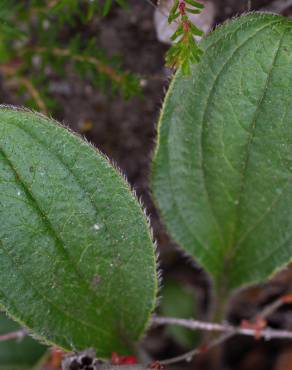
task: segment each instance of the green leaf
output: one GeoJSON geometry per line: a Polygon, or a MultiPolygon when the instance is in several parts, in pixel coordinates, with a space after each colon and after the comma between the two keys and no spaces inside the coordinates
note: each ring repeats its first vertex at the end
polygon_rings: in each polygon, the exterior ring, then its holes
{"type": "MultiPolygon", "coordinates": [[[[110,11],[113,6],[113,0],[105,0],[105,2],[103,6],[102,7],[102,16],[106,16],[108,15],[110,11]]],[[[125,10],[128,9],[128,4],[123,0],[116,0],[116,3],[125,10]]]]}
{"type": "Polygon", "coordinates": [[[213,276],[217,290],[229,290],[245,284],[262,281],[289,262],[292,254],[292,154],[292,23],[287,19],[276,15],[255,13],[230,21],[210,34],[200,45],[204,52],[200,64],[192,66],[192,76],[184,77],[180,71],[173,80],[165,100],[159,124],[159,137],[153,163],[153,192],[159,208],[170,233],[177,242],[213,276]]]}
{"type": "Polygon", "coordinates": [[[128,10],[129,8],[128,4],[124,1],[126,0],[116,0],[117,4],[125,10],[128,10]]]}
{"type": "MultiPolygon", "coordinates": [[[[19,370],[30,369],[39,362],[45,353],[47,348],[36,341],[30,337],[26,337],[20,340],[16,339],[0,342],[0,370],[19,370]]],[[[10,319],[3,313],[0,313],[0,335],[16,331],[20,329],[19,325],[14,322],[10,319]]]]}
{"type": "Polygon", "coordinates": [[[201,3],[197,2],[193,0],[185,0],[186,3],[192,6],[197,8],[202,9],[204,8],[204,5],[201,3]]]}
{"type": "Polygon", "coordinates": [[[200,14],[201,12],[201,10],[195,9],[193,9],[188,7],[186,9],[185,7],[185,11],[188,13],[195,14],[200,14]]]}
{"type": "MultiPolygon", "coordinates": [[[[196,296],[194,290],[190,287],[174,280],[169,280],[164,282],[164,285],[161,292],[163,298],[161,302],[160,311],[162,316],[183,318],[188,319],[196,317],[196,303],[197,305],[196,296]]],[[[182,327],[174,325],[169,325],[166,329],[170,336],[180,344],[185,347],[193,349],[198,341],[198,332],[182,327]]]]}
{"type": "Polygon", "coordinates": [[[15,26],[13,23],[1,18],[0,16],[0,27],[1,33],[5,33],[8,38],[21,38],[25,36],[25,32],[22,31],[16,27],[15,26]]]}
{"type": "Polygon", "coordinates": [[[0,112],[0,304],[16,319],[48,343],[53,343],[66,350],[81,350],[91,347],[95,348],[99,357],[107,357],[113,351],[124,353],[133,351],[133,343],[143,334],[148,323],[156,302],[157,281],[155,253],[147,221],[140,206],[123,177],[112,166],[106,158],[89,145],[51,120],[31,112],[2,107],[0,112]]]}
{"type": "Polygon", "coordinates": [[[190,26],[190,30],[193,35],[198,36],[203,36],[204,34],[204,32],[197,28],[194,24],[190,23],[189,22],[190,26]]]}
{"type": "Polygon", "coordinates": [[[184,27],[180,24],[174,33],[172,34],[171,39],[173,41],[175,41],[179,36],[183,35],[184,32],[183,28],[184,27]]]}
{"type": "Polygon", "coordinates": [[[104,16],[108,15],[109,12],[112,6],[112,4],[113,0],[105,0],[105,4],[103,6],[102,12],[102,16],[104,16]]]}
{"type": "Polygon", "coordinates": [[[169,12],[168,21],[168,23],[172,23],[176,18],[177,20],[177,16],[178,18],[180,14],[178,11],[179,4],[179,0],[175,0],[175,1],[172,7],[169,12]]]}

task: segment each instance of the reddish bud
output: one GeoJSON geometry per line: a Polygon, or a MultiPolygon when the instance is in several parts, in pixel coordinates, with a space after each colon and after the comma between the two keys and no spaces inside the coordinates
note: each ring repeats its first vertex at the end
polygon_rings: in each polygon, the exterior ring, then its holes
{"type": "Polygon", "coordinates": [[[126,364],[130,365],[133,364],[137,364],[137,358],[134,356],[123,356],[122,359],[122,364],[126,365],[126,364]]]}
{"type": "Polygon", "coordinates": [[[281,297],[280,299],[283,303],[292,304],[292,293],[290,294],[288,294],[281,297]]]}
{"type": "Polygon", "coordinates": [[[199,347],[198,348],[198,352],[200,353],[204,353],[208,351],[209,349],[207,345],[205,344],[204,344],[199,347]]]}
{"type": "Polygon", "coordinates": [[[150,364],[150,369],[161,370],[165,369],[165,368],[161,363],[160,365],[159,361],[154,361],[154,362],[150,364]]]}
{"type": "Polygon", "coordinates": [[[111,359],[112,364],[115,365],[120,365],[120,357],[116,352],[112,352],[111,359]]]}
{"type": "Polygon", "coordinates": [[[137,358],[134,356],[120,356],[118,353],[114,352],[113,352],[111,356],[111,363],[114,365],[132,365],[137,364],[137,358]]]}
{"type": "Polygon", "coordinates": [[[186,5],[184,1],[181,1],[178,8],[180,13],[182,16],[185,15],[185,11],[186,5]]]}
{"type": "Polygon", "coordinates": [[[61,365],[64,354],[65,353],[61,350],[55,347],[53,347],[50,352],[50,355],[48,361],[44,366],[44,369],[48,369],[61,370],[61,365]]]}
{"type": "Polygon", "coordinates": [[[182,24],[184,32],[184,33],[188,33],[190,29],[190,26],[189,21],[183,21],[182,24]]]}
{"type": "Polygon", "coordinates": [[[262,334],[262,330],[267,327],[267,321],[259,316],[257,316],[255,322],[251,322],[247,320],[242,320],[240,326],[245,329],[249,329],[254,330],[255,335],[255,339],[258,340],[260,339],[262,334]]]}

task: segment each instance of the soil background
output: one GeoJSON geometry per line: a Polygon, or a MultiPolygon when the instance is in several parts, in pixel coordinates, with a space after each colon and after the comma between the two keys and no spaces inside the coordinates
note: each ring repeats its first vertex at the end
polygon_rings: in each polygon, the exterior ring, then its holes
{"type": "MultiPolygon", "coordinates": [[[[143,97],[126,101],[121,97],[112,97],[92,88],[88,82],[80,80],[72,73],[70,79],[65,81],[54,81],[55,97],[63,108],[54,117],[78,132],[83,132],[84,123],[90,122],[92,127],[85,135],[87,139],[110,157],[118,165],[141,199],[151,219],[160,254],[161,268],[164,279],[174,278],[192,285],[196,291],[198,299],[197,318],[206,319],[209,310],[211,293],[209,278],[198,266],[180,253],[165,231],[152,202],[149,187],[149,166],[156,135],[156,126],[162,101],[170,79],[170,71],[164,67],[164,56],[168,46],[157,41],[153,20],[154,7],[146,0],[129,0],[130,9],[126,12],[116,6],[108,17],[99,20],[97,26],[102,47],[110,54],[118,54],[122,56],[124,68],[143,76],[143,97]]],[[[291,342],[273,340],[266,342],[250,338],[237,337],[225,343],[222,356],[224,363],[223,368],[233,370],[292,370],[292,349],[291,342]]],[[[288,268],[271,281],[261,286],[254,287],[236,295],[230,304],[227,315],[230,321],[237,324],[243,319],[249,319],[263,306],[280,296],[292,290],[292,269],[288,268]]],[[[155,359],[169,358],[182,353],[186,350],[168,335],[164,329],[156,329],[151,331],[144,341],[144,346],[155,359]]],[[[216,11],[214,26],[226,19],[247,11],[249,7],[248,0],[214,0],[216,11]]],[[[205,355],[200,355],[189,363],[184,363],[168,368],[173,369],[216,370],[221,368],[211,360],[219,355],[215,350],[205,355]]],[[[289,307],[284,307],[269,318],[269,324],[276,328],[292,329],[292,315],[289,307]]],[[[2,103],[21,104],[21,98],[12,96],[3,83],[0,91],[2,103]]],[[[251,4],[251,10],[257,10],[270,4],[272,1],[254,0],[251,4]]],[[[292,15],[292,8],[286,10],[285,15],[292,15]]]]}

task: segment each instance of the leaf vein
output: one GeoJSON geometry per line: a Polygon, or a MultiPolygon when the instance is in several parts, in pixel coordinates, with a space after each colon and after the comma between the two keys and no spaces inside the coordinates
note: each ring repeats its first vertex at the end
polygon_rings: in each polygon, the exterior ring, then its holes
{"type": "MultiPolygon", "coordinates": [[[[236,207],[237,211],[236,216],[236,220],[234,226],[233,236],[230,243],[229,250],[235,242],[237,229],[238,229],[240,220],[240,211],[242,203],[242,199],[245,188],[246,176],[248,168],[250,155],[250,148],[252,144],[255,134],[258,117],[260,112],[260,108],[263,103],[267,93],[269,84],[276,61],[286,32],[284,32],[279,40],[277,48],[274,55],[272,63],[270,69],[267,74],[267,78],[265,84],[262,95],[261,95],[259,100],[257,106],[253,119],[251,123],[251,132],[247,141],[246,148],[246,156],[245,160],[241,179],[240,190],[238,196],[238,201],[236,207]]],[[[238,244],[237,242],[233,249],[234,254],[238,248],[238,244]]]]}
{"type": "Polygon", "coordinates": [[[211,203],[210,194],[207,186],[206,175],[204,160],[204,138],[206,126],[208,110],[210,105],[211,99],[214,93],[220,78],[221,74],[233,59],[239,50],[248,42],[256,36],[261,32],[266,29],[272,24],[281,22],[278,20],[274,20],[266,24],[262,27],[258,29],[250,36],[234,49],[232,53],[229,57],[224,63],[216,76],[212,84],[209,92],[207,96],[204,111],[203,109],[202,119],[201,140],[200,138],[201,146],[201,169],[204,186],[206,192],[206,196],[208,201],[211,212],[212,212],[215,223],[222,241],[224,243],[223,233],[221,227],[219,226],[219,222],[215,214],[214,208],[211,203]]]}

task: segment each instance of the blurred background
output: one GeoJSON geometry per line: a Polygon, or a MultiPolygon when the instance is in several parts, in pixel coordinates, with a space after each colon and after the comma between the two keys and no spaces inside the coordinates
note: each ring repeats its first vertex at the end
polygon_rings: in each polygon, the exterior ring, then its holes
{"type": "MultiPolygon", "coordinates": [[[[51,116],[89,140],[119,166],[143,203],[150,218],[159,249],[163,283],[159,311],[163,315],[207,320],[210,307],[211,289],[209,278],[197,265],[182,254],[166,233],[151,198],[149,187],[149,166],[156,135],[156,126],[162,101],[173,72],[165,67],[164,56],[169,47],[169,37],[172,32],[166,17],[173,0],[163,0],[158,4],[153,0],[119,0],[115,1],[73,0],[20,1],[0,0],[0,104],[22,105],[51,116]]],[[[292,370],[292,344],[283,340],[273,340],[266,342],[245,337],[236,337],[224,344],[223,354],[224,362],[223,368],[233,370],[292,370]]],[[[268,283],[245,290],[233,297],[226,316],[234,324],[239,324],[242,319],[251,319],[263,306],[292,291],[292,267],[280,273],[268,283]]],[[[199,15],[195,15],[193,21],[206,33],[227,19],[248,11],[259,10],[271,11],[292,17],[292,1],[286,0],[209,0],[204,2],[205,10],[199,15]]],[[[155,359],[169,358],[182,353],[199,344],[202,338],[201,334],[180,328],[169,327],[151,330],[143,343],[144,348],[155,359]]],[[[5,370],[32,368],[45,352],[43,347],[30,343],[31,339],[25,339],[25,346],[21,352],[17,343],[0,343],[0,369],[5,370]]],[[[219,366],[211,358],[217,356],[214,350],[195,358],[192,362],[179,364],[170,369],[218,370],[219,366]]],[[[287,304],[269,318],[269,326],[292,330],[292,313],[287,304]]],[[[41,368],[59,369],[59,354],[55,352],[42,360],[41,368]]],[[[18,328],[3,316],[0,321],[0,334],[18,328]]]]}

